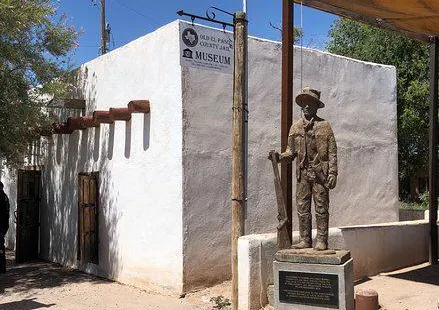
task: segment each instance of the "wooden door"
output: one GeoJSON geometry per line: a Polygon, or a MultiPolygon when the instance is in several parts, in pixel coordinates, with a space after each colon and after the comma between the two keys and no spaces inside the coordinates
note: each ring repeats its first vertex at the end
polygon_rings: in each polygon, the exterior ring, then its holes
{"type": "Polygon", "coordinates": [[[99,227],[98,222],[99,211],[98,178],[98,172],[94,172],[92,173],[80,173],[78,177],[78,185],[79,187],[78,192],[79,196],[78,207],[78,258],[81,263],[91,263],[98,264],[99,241],[98,236],[99,227]]]}
{"type": "Polygon", "coordinates": [[[18,172],[17,196],[16,227],[16,262],[20,263],[31,260],[37,259],[39,255],[39,227],[40,225],[39,212],[41,197],[41,171],[31,170],[20,170],[18,172]]]}

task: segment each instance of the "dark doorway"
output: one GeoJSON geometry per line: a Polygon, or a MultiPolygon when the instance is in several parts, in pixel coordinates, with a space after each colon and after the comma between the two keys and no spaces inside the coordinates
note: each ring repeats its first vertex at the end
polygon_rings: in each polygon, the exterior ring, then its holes
{"type": "Polygon", "coordinates": [[[78,176],[78,192],[79,196],[78,207],[78,259],[82,263],[91,263],[98,264],[99,241],[98,237],[99,225],[98,221],[99,213],[98,172],[94,172],[90,173],[80,173],[78,176]]]}
{"type": "Polygon", "coordinates": [[[16,262],[19,263],[37,259],[39,254],[39,231],[40,221],[39,216],[41,196],[41,171],[35,170],[27,170],[19,169],[18,172],[17,199],[16,222],[16,262]]]}

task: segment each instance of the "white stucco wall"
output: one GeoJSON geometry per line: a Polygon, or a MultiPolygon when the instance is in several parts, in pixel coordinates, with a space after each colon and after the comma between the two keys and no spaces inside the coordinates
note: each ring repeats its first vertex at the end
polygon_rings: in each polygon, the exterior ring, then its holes
{"type": "MultiPolygon", "coordinates": [[[[76,131],[71,135],[56,135],[49,139],[48,156],[43,174],[43,202],[41,208],[41,257],[70,266],[77,266],[77,175],[81,172],[100,171],[100,225],[100,266],[85,266],[88,271],[146,289],[177,292],[191,290],[230,278],[230,217],[232,75],[190,68],[181,68],[179,64],[179,22],[174,22],[154,32],[81,66],[83,94],[87,102],[87,115],[96,110],[107,110],[111,107],[124,107],[132,99],[150,99],[151,114],[134,114],[130,122],[117,121],[114,125],[102,124],[100,128],[76,131]]],[[[398,220],[397,203],[398,193],[396,127],[396,79],[394,67],[370,64],[307,49],[301,53],[295,49],[295,94],[300,90],[300,68],[303,68],[302,83],[322,90],[322,99],[328,107],[318,113],[332,123],[339,148],[339,184],[331,193],[331,226],[378,223],[398,220]],[[300,66],[300,54],[304,62],[300,66]]],[[[267,158],[268,150],[280,148],[280,125],[281,47],[279,43],[252,38],[249,42],[249,195],[245,233],[273,233],[278,223],[271,165],[267,158]]]]}
{"type": "Polygon", "coordinates": [[[68,135],[54,135],[50,143],[48,158],[43,176],[44,190],[44,202],[41,211],[41,257],[70,266],[76,266],[77,245],[78,195],[77,187],[78,173],[98,171],[100,203],[99,218],[99,266],[90,265],[85,267],[88,271],[143,288],[161,291],[180,292],[182,280],[182,154],[181,74],[179,65],[178,32],[178,23],[174,22],[109,53],[81,66],[81,81],[89,115],[95,110],[107,110],[111,107],[125,107],[131,99],[150,99],[151,112],[147,114],[133,114],[131,122],[117,121],[113,125],[101,124],[100,129],[91,128],[68,135]]]}
{"type": "MultiPolygon", "coordinates": [[[[398,220],[398,196],[396,114],[396,72],[395,67],[366,63],[304,48],[302,52],[296,47],[295,57],[294,94],[298,93],[302,85],[309,85],[322,91],[322,99],[327,108],[319,110],[319,115],[331,122],[338,145],[339,163],[339,179],[337,187],[330,193],[330,226],[380,223],[398,220]]],[[[190,68],[184,68],[183,73],[183,113],[184,117],[183,146],[184,209],[183,213],[184,237],[184,281],[187,289],[223,280],[230,276],[230,221],[231,139],[232,75],[190,68]]],[[[280,149],[281,43],[251,38],[249,44],[249,176],[248,203],[245,226],[246,234],[275,232],[277,211],[271,164],[267,159],[268,150],[280,149]]],[[[298,118],[299,107],[294,104],[295,118],[298,118]]],[[[293,226],[297,228],[297,220],[295,216],[293,226]]]]}

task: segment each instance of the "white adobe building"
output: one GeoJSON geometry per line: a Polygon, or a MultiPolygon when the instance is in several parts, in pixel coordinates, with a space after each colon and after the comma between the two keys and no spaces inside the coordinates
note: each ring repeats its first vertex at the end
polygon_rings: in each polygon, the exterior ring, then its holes
{"type": "MultiPolygon", "coordinates": [[[[151,112],[132,114],[130,121],[120,121],[49,137],[41,174],[41,187],[39,257],[149,290],[181,293],[230,279],[230,212],[232,74],[212,70],[181,66],[180,28],[193,27],[188,23],[175,21],[122,47],[82,65],[80,82],[87,115],[97,110],[124,107],[132,99],[149,99],[151,112]],[[98,231],[98,242],[84,244],[78,232],[78,207],[81,203],[79,177],[80,173],[94,173],[96,184],[96,223],[87,223],[98,231]],[[80,241],[90,252],[78,253],[80,241]]],[[[327,105],[318,114],[331,122],[338,145],[339,159],[339,176],[337,188],[330,193],[330,227],[398,221],[396,71],[394,67],[362,62],[310,49],[303,49],[303,71],[301,76],[300,66],[295,67],[295,94],[302,86],[310,85],[322,91],[322,100],[327,105]]],[[[268,150],[280,148],[280,121],[281,43],[255,38],[249,38],[249,169],[248,208],[246,214],[246,234],[275,232],[277,222],[276,202],[272,177],[271,164],[267,159],[268,150]]],[[[16,179],[4,171],[2,178],[14,209],[16,205],[16,179]]],[[[14,247],[15,231],[13,227],[8,234],[8,247],[14,247]]],[[[300,54],[296,46],[295,61],[299,64],[300,54]]],[[[295,117],[299,117],[299,108],[295,105],[295,117]]],[[[206,30],[222,35],[222,30],[206,30]]],[[[93,186],[87,187],[93,193],[93,186]]]]}

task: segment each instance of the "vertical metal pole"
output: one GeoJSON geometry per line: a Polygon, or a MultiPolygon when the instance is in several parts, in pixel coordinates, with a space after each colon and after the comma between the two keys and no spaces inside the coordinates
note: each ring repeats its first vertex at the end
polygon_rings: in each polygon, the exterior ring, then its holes
{"type": "MultiPolygon", "coordinates": [[[[281,111],[281,151],[284,152],[286,150],[289,130],[292,124],[293,106],[293,61],[294,39],[294,4],[293,0],[283,0],[282,15],[282,76],[281,111]]],[[[287,227],[290,239],[292,239],[292,163],[281,163],[281,176],[283,191],[285,195],[286,203],[287,215],[290,221],[287,223],[287,227]]]]}
{"type": "Polygon", "coordinates": [[[232,216],[231,239],[231,245],[232,251],[231,255],[232,273],[232,310],[238,310],[238,238],[244,234],[244,208],[245,204],[244,193],[244,182],[245,178],[244,163],[244,109],[247,99],[246,73],[247,51],[247,27],[246,14],[242,12],[236,12],[234,16],[234,69],[233,92],[233,106],[232,110],[233,118],[232,172],[232,216]]]}
{"type": "Polygon", "coordinates": [[[101,0],[101,53],[102,55],[106,53],[106,39],[105,16],[105,0],[101,0]]]}
{"type": "Polygon", "coordinates": [[[438,94],[438,72],[439,50],[439,37],[433,37],[430,47],[430,98],[431,102],[430,111],[430,115],[429,154],[429,211],[430,235],[429,260],[430,264],[437,264],[438,258],[438,244],[437,219],[438,203],[437,199],[438,175],[438,94]]]}

